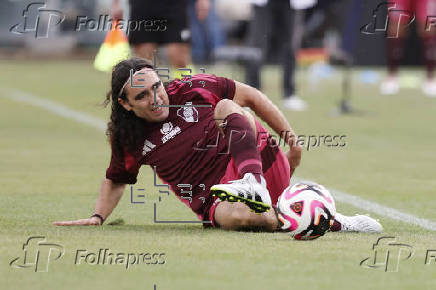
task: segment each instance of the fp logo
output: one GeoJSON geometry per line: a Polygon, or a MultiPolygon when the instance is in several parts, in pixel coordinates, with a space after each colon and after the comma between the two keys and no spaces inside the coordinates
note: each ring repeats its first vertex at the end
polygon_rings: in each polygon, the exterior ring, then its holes
{"type": "Polygon", "coordinates": [[[60,245],[52,243],[47,243],[45,237],[41,236],[36,236],[32,237],[29,237],[23,245],[23,256],[15,258],[10,262],[10,266],[16,268],[34,268],[34,272],[48,272],[49,263],[59,259],[64,255],[64,248],[60,245]]]}
{"type": "Polygon", "coordinates": [[[46,9],[46,4],[43,2],[35,2],[30,4],[23,10],[22,14],[23,18],[22,22],[14,25],[9,29],[10,32],[17,34],[34,33],[36,38],[48,38],[50,27],[58,25],[64,21],[65,15],[61,11],[57,10],[46,9]]]}
{"type": "Polygon", "coordinates": [[[369,23],[361,27],[360,31],[364,34],[384,34],[388,38],[398,38],[400,31],[413,23],[415,19],[415,14],[410,11],[406,10],[397,9],[395,2],[385,2],[380,4],[379,4],[375,10],[373,10],[372,19],[369,23]],[[383,15],[387,8],[387,15],[385,16],[383,15]]]}
{"type": "Polygon", "coordinates": [[[413,247],[409,245],[396,242],[396,238],[387,236],[388,237],[380,237],[373,246],[373,257],[369,257],[361,261],[360,266],[368,268],[383,268],[387,272],[398,272],[399,266],[400,261],[404,261],[409,259],[413,256],[414,252],[413,247]]]}

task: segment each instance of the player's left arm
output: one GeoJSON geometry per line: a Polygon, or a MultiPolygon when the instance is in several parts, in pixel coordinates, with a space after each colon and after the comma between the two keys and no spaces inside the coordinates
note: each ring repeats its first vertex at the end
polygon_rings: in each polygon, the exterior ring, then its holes
{"type": "Polygon", "coordinates": [[[285,117],[275,104],[274,105],[267,96],[257,89],[245,84],[235,81],[235,87],[236,85],[233,101],[243,107],[248,107],[251,109],[276,132],[290,146],[290,150],[286,152],[291,168],[291,176],[298,165],[300,164],[302,149],[297,143],[297,137],[294,131],[285,117]]]}

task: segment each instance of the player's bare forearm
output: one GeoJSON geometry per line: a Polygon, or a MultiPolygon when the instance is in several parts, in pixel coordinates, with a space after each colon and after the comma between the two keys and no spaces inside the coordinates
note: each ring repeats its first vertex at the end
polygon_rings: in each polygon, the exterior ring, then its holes
{"type": "MultiPolygon", "coordinates": [[[[96,202],[94,213],[100,215],[104,220],[111,214],[113,210],[117,205],[124,191],[126,184],[118,184],[113,182],[109,179],[105,178],[102,182],[100,189],[99,195],[96,202]]],[[[93,217],[82,219],[77,220],[61,221],[57,221],[52,224],[60,226],[66,226],[89,225],[101,225],[102,220],[98,217],[94,216],[93,217]]]]}
{"type": "Polygon", "coordinates": [[[267,96],[255,88],[245,84],[235,81],[236,87],[234,101],[241,106],[248,106],[280,136],[280,138],[284,138],[285,142],[290,145],[290,150],[286,154],[290,164],[291,170],[290,175],[292,176],[296,167],[300,164],[302,149],[296,142],[297,140],[296,134],[283,114],[278,108],[267,96]]]}
{"type": "Polygon", "coordinates": [[[242,106],[248,106],[264,121],[278,134],[283,138],[287,138],[285,140],[286,144],[292,136],[295,136],[295,134],[289,123],[282,113],[275,104],[273,104],[269,98],[264,94],[260,91],[250,86],[236,81],[236,88],[234,100],[237,103],[242,106]],[[285,136],[285,131],[287,133],[285,136]]]}
{"type": "Polygon", "coordinates": [[[101,215],[105,219],[111,214],[113,210],[117,205],[119,201],[123,194],[126,185],[122,184],[114,183],[112,180],[105,178],[102,182],[99,195],[96,202],[94,213],[101,215]]]}

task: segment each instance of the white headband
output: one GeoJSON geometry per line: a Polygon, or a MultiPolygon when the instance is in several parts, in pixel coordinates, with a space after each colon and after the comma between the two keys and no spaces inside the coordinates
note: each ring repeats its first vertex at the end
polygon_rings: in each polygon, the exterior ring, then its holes
{"type": "Polygon", "coordinates": [[[133,69],[130,69],[129,76],[129,77],[126,81],[122,87],[119,92],[118,97],[120,97],[127,84],[128,84],[131,79],[132,78],[137,74],[142,71],[147,70],[152,70],[154,69],[147,67],[145,67],[140,70],[139,70],[132,74],[133,69]]]}

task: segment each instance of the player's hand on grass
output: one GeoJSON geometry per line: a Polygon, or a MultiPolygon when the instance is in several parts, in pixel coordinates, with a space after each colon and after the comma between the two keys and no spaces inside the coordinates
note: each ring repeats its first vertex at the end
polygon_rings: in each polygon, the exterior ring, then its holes
{"type": "Polygon", "coordinates": [[[53,222],[53,225],[60,226],[94,226],[101,225],[101,220],[97,217],[93,217],[89,218],[76,220],[66,221],[59,221],[53,222]]]}

